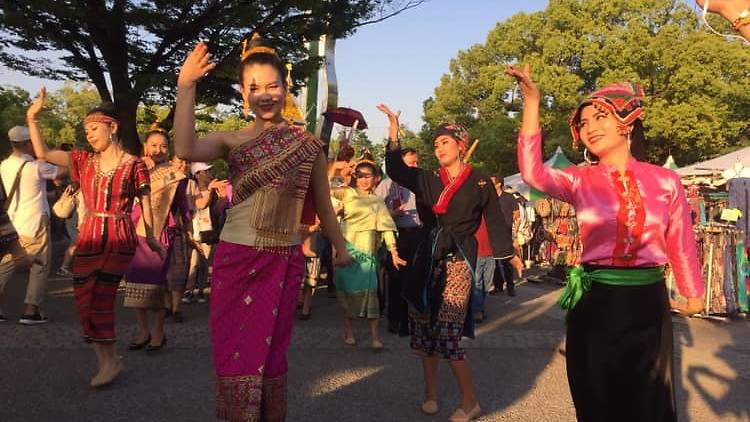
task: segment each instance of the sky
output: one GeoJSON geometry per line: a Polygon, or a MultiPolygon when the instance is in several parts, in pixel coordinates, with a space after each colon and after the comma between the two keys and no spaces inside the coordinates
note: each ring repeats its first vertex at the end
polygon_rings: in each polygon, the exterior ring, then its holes
{"type": "MultiPolygon", "coordinates": [[[[422,127],[422,103],[433,94],[443,74],[447,73],[450,61],[460,50],[464,50],[475,44],[484,42],[488,33],[498,23],[519,12],[532,12],[545,9],[547,0],[428,0],[425,4],[380,23],[360,28],[352,37],[337,41],[336,58],[336,71],[339,84],[339,105],[358,109],[364,114],[369,126],[367,133],[371,140],[378,141],[384,138],[387,132],[387,118],[374,108],[380,103],[388,104],[394,110],[402,110],[401,121],[410,129],[417,131],[422,127]]],[[[62,87],[61,81],[47,81],[28,77],[0,66],[0,85],[17,85],[34,94],[43,83],[50,91],[62,87]]]]}

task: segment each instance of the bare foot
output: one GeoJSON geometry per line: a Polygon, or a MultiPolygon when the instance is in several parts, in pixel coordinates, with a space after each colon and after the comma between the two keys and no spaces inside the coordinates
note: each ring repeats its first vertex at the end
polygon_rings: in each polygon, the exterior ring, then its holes
{"type": "Polygon", "coordinates": [[[349,346],[353,346],[356,345],[356,341],[354,337],[345,337],[344,342],[345,344],[349,346]]]}
{"type": "Polygon", "coordinates": [[[91,379],[90,384],[91,388],[97,388],[102,387],[109,384],[113,382],[122,371],[124,369],[123,365],[121,361],[118,356],[114,364],[104,364],[97,374],[91,379]]]}
{"type": "Polygon", "coordinates": [[[383,343],[379,340],[373,340],[371,344],[371,348],[375,351],[381,351],[384,347],[383,343]]]}

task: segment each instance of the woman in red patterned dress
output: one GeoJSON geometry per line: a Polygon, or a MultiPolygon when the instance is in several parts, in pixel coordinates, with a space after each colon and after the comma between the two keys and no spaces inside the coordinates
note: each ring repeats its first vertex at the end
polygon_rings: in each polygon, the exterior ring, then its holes
{"type": "Polygon", "coordinates": [[[91,387],[100,387],[111,383],[123,369],[115,350],[114,301],[119,282],[133,257],[137,241],[130,215],[134,199],[138,196],[143,206],[143,216],[148,235],[148,246],[160,255],[164,253],[160,243],[153,238],[149,172],[143,161],[125,151],[119,141],[118,135],[119,123],[112,103],[105,103],[89,112],[84,121],[86,137],[94,152],[75,150],[71,152],[50,149],[42,139],[37,117],[43,106],[46,93],[43,87],[38,97],[27,113],[33,146],[37,157],[59,166],[69,167],[73,180],[79,183],[88,212],[80,229],[73,267],[75,298],[86,341],[93,342],[98,364],[98,372],[90,381],[91,387]]]}

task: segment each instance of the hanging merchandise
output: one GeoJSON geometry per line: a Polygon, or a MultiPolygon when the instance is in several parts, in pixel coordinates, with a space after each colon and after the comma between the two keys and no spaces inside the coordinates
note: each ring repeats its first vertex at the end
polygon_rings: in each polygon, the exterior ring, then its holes
{"type": "MultiPolygon", "coordinates": [[[[695,226],[699,257],[701,263],[703,278],[706,286],[704,315],[734,316],[741,312],[747,312],[748,306],[746,275],[746,268],[742,236],[742,232],[732,225],[715,223],[711,223],[707,226],[695,226]]],[[[675,289],[674,277],[670,274],[667,278],[669,284],[671,297],[679,301],[687,300],[675,289]]]]}
{"type": "MultiPolygon", "coordinates": [[[[741,214],[738,219],[737,226],[740,230],[743,230],[746,235],[750,232],[750,178],[736,178],[729,180],[728,185],[729,198],[728,199],[728,207],[731,209],[737,209],[741,214]]],[[[744,239],[746,245],[748,239],[744,239]]]]}

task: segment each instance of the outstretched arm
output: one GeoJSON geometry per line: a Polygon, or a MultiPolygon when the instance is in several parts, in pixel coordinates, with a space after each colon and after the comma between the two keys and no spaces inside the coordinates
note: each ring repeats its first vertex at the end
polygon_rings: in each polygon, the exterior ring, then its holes
{"type": "Polygon", "coordinates": [[[195,127],[195,103],[197,82],[201,79],[217,65],[210,62],[211,55],[206,44],[200,42],[188,56],[182,66],[178,79],[178,91],[175,109],[174,128],[175,154],[180,158],[187,161],[208,162],[224,157],[227,149],[221,134],[216,133],[210,134],[199,142],[196,138],[195,127]]]}
{"type": "Polygon", "coordinates": [[[526,64],[522,70],[510,65],[505,73],[515,78],[518,83],[524,100],[522,128],[519,135],[518,152],[519,167],[523,180],[531,186],[556,198],[574,205],[575,198],[574,191],[575,179],[572,173],[545,167],[542,158],[542,144],[540,124],[540,92],[532,79],[530,66],[526,64]]]}
{"type": "Polygon", "coordinates": [[[43,108],[46,95],[46,88],[42,87],[37,97],[27,111],[27,122],[34,151],[37,158],[59,166],[70,167],[70,153],[65,151],[51,149],[44,141],[42,137],[38,117],[43,108]]]}
{"type": "Polygon", "coordinates": [[[736,29],[744,39],[750,40],[750,20],[745,20],[744,17],[750,17],[750,0],[695,0],[702,9],[708,1],[708,11],[719,14],[723,17],[731,24],[738,22],[741,26],[736,29]]]}
{"type": "Polygon", "coordinates": [[[401,149],[398,136],[399,132],[399,121],[400,111],[395,113],[386,105],[381,104],[376,107],[387,116],[389,120],[389,141],[386,150],[386,155],[385,159],[386,165],[386,172],[390,178],[400,185],[414,192],[417,192],[417,182],[420,170],[417,168],[408,167],[403,161],[401,155],[401,149]]]}
{"type": "Polygon", "coordinates": [[[346,242],[340,230],[336,215],[331,204],[330,193],[327,176],[327,160],[321,151],[316,158],[313,167],[311,177],[310,186],[313,190],[315,207],[321,223],[321,227],[325,236],[330,240],[334,247],[336,252],[335,263],[340,266],[346,266],[350,264],[352,259],[347,250],[346,242]]]}

